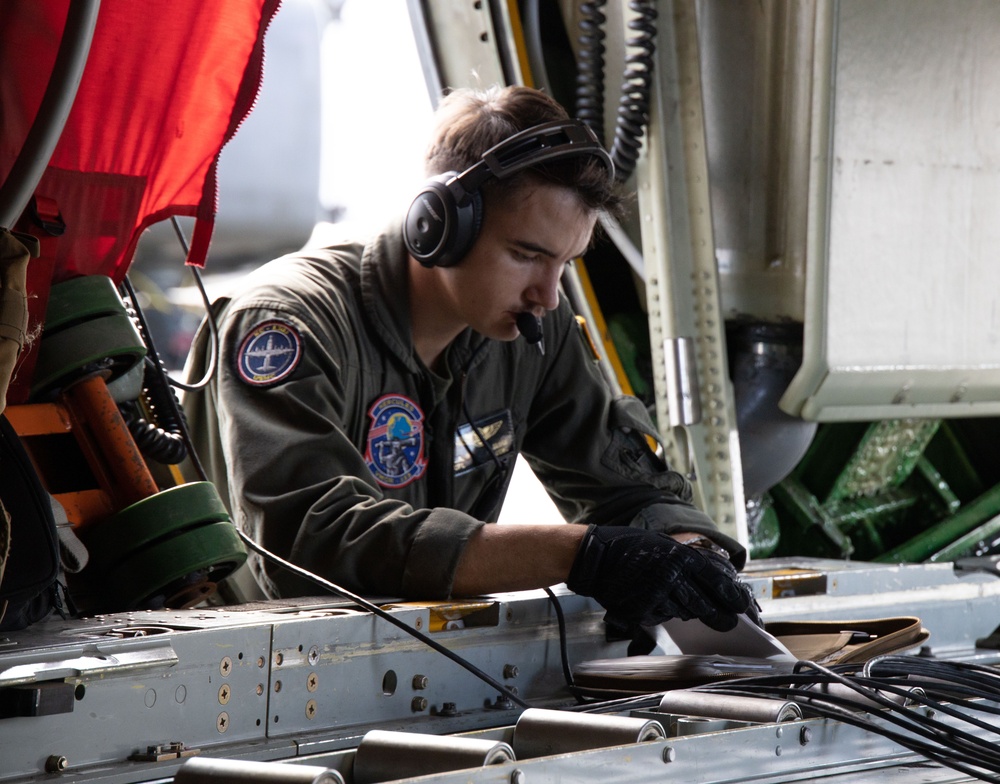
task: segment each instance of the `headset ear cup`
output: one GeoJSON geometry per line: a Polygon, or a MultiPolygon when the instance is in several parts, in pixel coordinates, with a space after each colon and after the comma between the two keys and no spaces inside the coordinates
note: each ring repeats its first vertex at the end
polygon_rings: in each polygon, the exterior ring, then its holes
{"type": "Polygon", "coordinates": [[[448,235],[453,229],[454,199],[440,176],[426,182],[410,204],[405,216],[403,226],[403,238],[408,252],[422,264],[428,267],[435,266],[443,248],[449,244],[448,235]]]}
{"type": "Polygon", "coordinates": [[[459,187],[448,187],[447,183],[455,179],[456,173],[452,172],[435,177],[426,182],[409,207],[404,220],[403,231],[404,242],[409,253],[425,267],[455,265],[464,257],[475,241],[482,223],[482,198],[478,192],[466,193],[459,187]],[[460,195],[456,196],[456,188],[460,195]]]}
{"type": "Polygon", "coordinates": [[[465,197],[460,202],[452,198],[453,211],[449,215],[449,228],[432,263],[426,266],[451,267],[457,265],[471,249],[478,235],[482,220],[482,197],[479,192],[465,193],[465,197]]]}
{"type": "Polygon", "coordinates": [[[447,261],[442,260],[438,265],[443,266],[453,266],[459,263],[468,253],[472,248],[480,232],[483,220],[483,200],[481,192],[477,191],[469,194],[468,203],[459,208],[456,224],[457,229],[454,241],[454,246],[449,253],[447,261]]]}

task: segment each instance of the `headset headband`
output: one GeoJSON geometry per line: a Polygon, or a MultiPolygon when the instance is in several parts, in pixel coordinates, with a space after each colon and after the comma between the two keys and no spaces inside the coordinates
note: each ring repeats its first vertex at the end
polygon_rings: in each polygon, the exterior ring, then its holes
{"type": "Polygon", "coordinates": [[[568,120],[550,122],[529,128],[508,138],[486,151],[478,162],[457,176],[449,185],[458,184],[467,192],[476,192],[488,178],[504,179],[526,168],[538,165],[549,160],[584,155],[592,155],[599,158],[608,171],[609,182],[614,180],[614,165],[610,156],[600,143],[592,129],[581,121],[568,120]]]}

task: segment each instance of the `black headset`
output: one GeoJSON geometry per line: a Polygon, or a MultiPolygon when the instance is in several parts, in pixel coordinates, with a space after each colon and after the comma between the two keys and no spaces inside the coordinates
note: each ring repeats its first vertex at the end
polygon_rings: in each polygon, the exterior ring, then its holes
{"type": "Polygon", "coordinates": [[[614,164],[590,127],[577,119],[545,123],[519,132],[486,151],[476,163],[461,173],[451,172],[439,175],[426,182],[407,210],[403,227],[404,242],[410,254],[425,267],[454,266],[469,252],[481,228],[483,214],[481,188],[490,178],[504,179],[524,169],[551,160],[583,155],[593,155],[599,158],[608,170],[609,182],[614,179],[614,164]]]}

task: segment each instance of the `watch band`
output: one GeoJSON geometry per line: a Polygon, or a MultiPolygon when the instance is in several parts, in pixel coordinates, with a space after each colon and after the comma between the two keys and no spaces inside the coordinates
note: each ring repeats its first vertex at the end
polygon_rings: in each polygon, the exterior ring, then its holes
{"type": "Polygon", "coordinates": [[[691,547],[707,550],[729,560],[729,555],[728,551],[705,535],[699,535],[681,543],[691,547]]]}

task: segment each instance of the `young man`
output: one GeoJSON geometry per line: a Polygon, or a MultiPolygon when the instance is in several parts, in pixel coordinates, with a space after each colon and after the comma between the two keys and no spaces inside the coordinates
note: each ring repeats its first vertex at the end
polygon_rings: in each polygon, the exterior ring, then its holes
{"type": "MultiPolygon", "coordinates": [[[[206,469],[230,504],[236,523],[271,551],[360,594],[431,599],[545,587],[565,581],[572,590],[597,598],[617,621],[650,625],[670,617],[699,618],[717,629],[730,629],[753,601],[736,576],[746,553],[690,504],[690,486],[650,450],[645,436],[656,434],[643,405],[634,398],[614,399],[595,366],[558,284],[564,267],[588,248],[600,210],[616,207],[611,161],[586,129],[541,91],[515,87],[452,93],[442,102],[425,164],[431,179],[405,216],[373,239],[283,257],[255,271],[232,297],[216,303],[221,349],[218,373],[208,390],[185,397],[185,407],[206,469]],[[521,451],[571,525],[494,525],[515,458],[521,451]]],[[[315,594],[313,585],[254,559],[255,576],[268,596],[315,594]]],[[[200,377],[209,363],[210,337],[203,324],[189,359],[189,377],[200,377]]]]}

